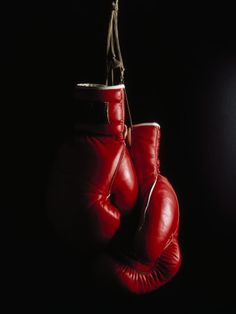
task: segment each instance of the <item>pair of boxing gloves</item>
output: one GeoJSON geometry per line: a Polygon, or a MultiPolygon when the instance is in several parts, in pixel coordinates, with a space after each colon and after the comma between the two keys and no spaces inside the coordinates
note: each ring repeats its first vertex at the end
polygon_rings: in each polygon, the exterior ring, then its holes
{"type": "Polygon", "coordinates": [[[48,209],[49,217],[57,233],[68,243],[73,244],[81,258],[90,261],[91,271],[96,273],[96,277],[101,283],[105,282],[122,290],[137,294],[152,292],[171,280],[179,270],[181,263],[181,254],[178,242],[179,214],[179,209],[177,197],[169,181],[160,174],[159,152],[160,138],[160,126],[156,123],[146,123],[133,125],[131,132],[131,144],[127,146],[127,128],[125,124],[125,85],[119,85],[111,86],[79,84],[76,89],[76,97],[78,101],[75,132],[59,149],[50,180],[48,198],[48,209]]]}

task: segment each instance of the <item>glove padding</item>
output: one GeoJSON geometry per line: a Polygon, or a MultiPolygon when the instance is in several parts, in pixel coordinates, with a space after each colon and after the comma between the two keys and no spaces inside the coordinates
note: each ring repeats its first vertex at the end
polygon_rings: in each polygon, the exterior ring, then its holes
{"type": "Polygon", "coordinates": [[[68,243],[76,246],[82,255],[86,253],[94,254],[96,250],[105,245],[110,241],[119,228],[121,217],[129,213],[133,208],[136,202],[138,190],[137,179],[133,164],[125,143],[126,127],[124,123],[125,116],[124,99],[124,85],[110,86],[111,87],[85,85],[81,84],[76,90],[77,108],[77,122],[74,134],[60,147],[53,169],[48,190],[48,208],[49,218],[58,235],[68,243]]]}
{"type": "Polygon", "coordinates": [[[137,206],[129,220],[121,226],[106,254],[99,256],[93,265],[97,278],[97,282],[103,284],[107,287],[113,287],[136,294],[142,294],[151,292],[157,289],[171,280],[180,268],[181,262],[181,255],[178,242],[179,210],[178,201],[175,193],[171,185],[167,179],[160,175],[158,158],[160,137],[160,126],[155,123],[150,124],[143,124],[134,126],[132,133],[132,143],[130,151],[135,167],[138,179],[139,187],[139,198],[137,206]]]}

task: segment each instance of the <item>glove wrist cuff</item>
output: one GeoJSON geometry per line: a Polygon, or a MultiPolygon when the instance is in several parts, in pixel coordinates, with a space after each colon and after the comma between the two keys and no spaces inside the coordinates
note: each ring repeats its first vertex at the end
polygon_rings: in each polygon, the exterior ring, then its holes
{"type": "Polygon", "coordinates": [[[160,134],[160,125],[156,123],[145,123],[133,125],[132,132],[132,136],[131,155],[134,162],[140,184],[146,177],[156,178],[159,173],[159,168],[160,164],[159,159],[160,134]],[[147,169],[144,174],[143,169],[147,169]]]}
{"type": "Polygon", "coordinates": [[[125,119],[124,98],[124,91],[125,87],[123,84],[111,86],[109,86],[98,84],[77,84],[75,91],[75,111],[79,113],[76,116],[76,129],[82,131],[90,132],[98,134],[111,135],[117,136],[120,138],[124,138],[125,127],[124,123],[125,119]]]}

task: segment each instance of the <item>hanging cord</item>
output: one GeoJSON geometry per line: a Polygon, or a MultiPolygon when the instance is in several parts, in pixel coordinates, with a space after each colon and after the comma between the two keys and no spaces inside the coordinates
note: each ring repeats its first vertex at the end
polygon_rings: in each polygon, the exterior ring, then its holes
{"type": "Polygon", "coordinates": [[[125,70],[122,57],[121,52],[119,41],[118,28],[118,11],[119,9],[118,4],[118,0],[115,0],[117,1],[112,3],[112,10],[109,24],[107,40],[106,61],[107,68],[106,85],[114,85],[115,78],[114,77],[114,69],[118,69],[120,73],[119,81],[118,85],[124,82],[124,72],[125,70]]]}
{"type": "MultiPolygon", "coordinates": [[[[112,10],[108,30],[107,40],[106,59],[106,85],[112,85],[117,84],[115,77],[115,70],[119,69],[119,77],[118,84],[124,84],[124,75],[125,69],[121,52],[119,40],[118,27],[118,16],[119,4],[118,6],[119,1],[116,0],[116,2],[112,2],[112,10]]],[[[126,89],[124,90],[125,96],[125,101],[128,118],[128,126],[127,139],[128,145],[131,145],[131,132],[133,125],[131,113],[127,95],[126,89]]]]}

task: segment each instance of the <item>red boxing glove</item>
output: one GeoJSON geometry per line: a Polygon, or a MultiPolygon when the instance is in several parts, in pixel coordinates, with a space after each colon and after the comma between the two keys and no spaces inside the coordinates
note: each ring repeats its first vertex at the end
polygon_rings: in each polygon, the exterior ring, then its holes
{"type": "Polygon", "coordinates": [[[134,125],[132,133],[132,143],[130,152],[135,166],[139,184],[139,199],[137,208],[133,215],[131,223],[124,226],[117,235],[108,254],[99,258],[96,267],[101,280],[111,286],[117,286],[123,290],[138,294],[148,293],[157,289],[161,286],[169,281],[177,272],[181,264],[181,256],[178,241],[179,209],[177,197],[169,181],[159,173],[159,161],[158,157],[160,137],[160,128],[158,124],[154,123],[134,125]]]}
{"type": "Polygon", "coordinates": [[[48,208],[49,218],[58,234],[65,239],[79,247],[80,252],[87,251],[93,253],[93,249],[109,242],[119,228],[121,216],[126,214],[133,208],[137,198],[138,191],[137,178],[130,155],[125,144],[126,128],[124,121],[125,117],[124,100],[124,85],[108,86],[88,84],[78,84],[76,90],[78,117],[75,134],[67,141],[60,148],[54,165],[49,187],[48,200],[48,208]]]}

